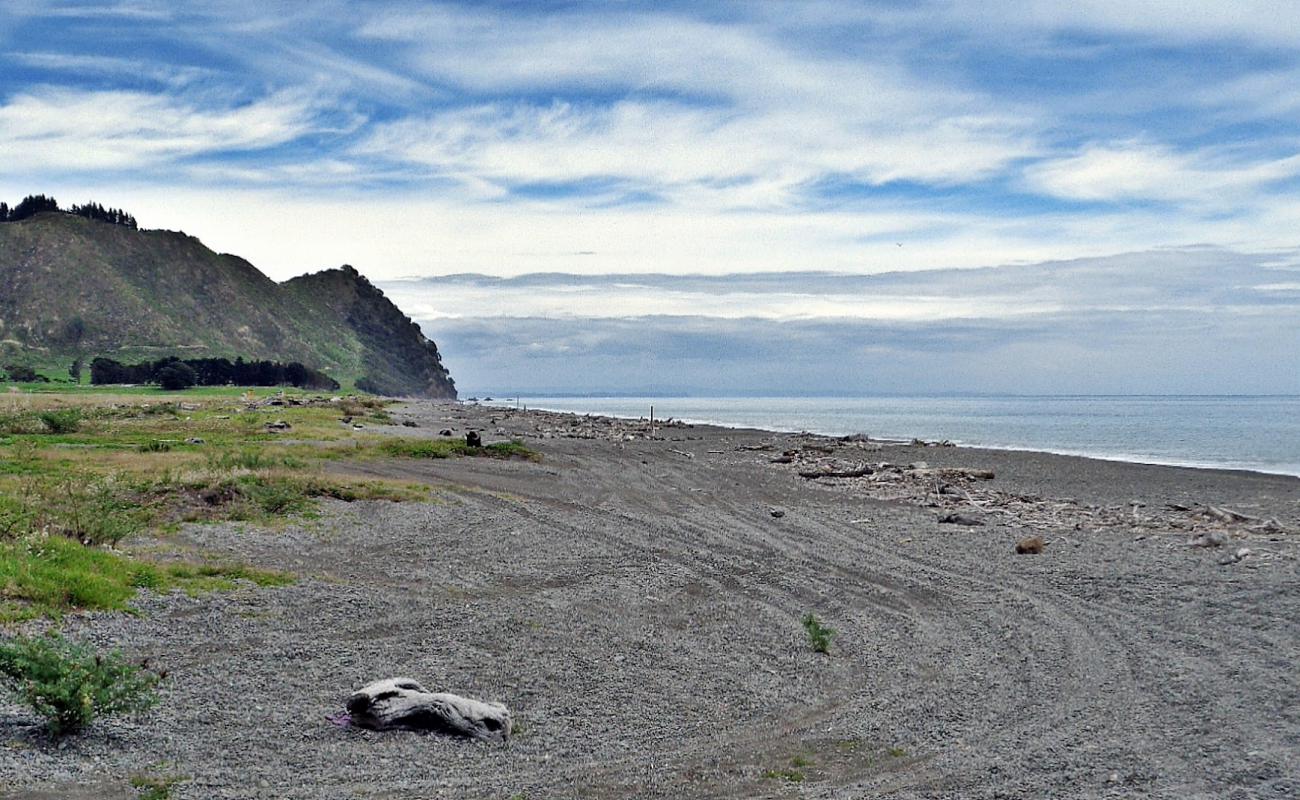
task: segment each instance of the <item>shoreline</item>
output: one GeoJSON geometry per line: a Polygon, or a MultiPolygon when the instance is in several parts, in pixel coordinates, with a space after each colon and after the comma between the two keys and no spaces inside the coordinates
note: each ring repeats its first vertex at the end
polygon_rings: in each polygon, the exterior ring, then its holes
{"type": "MultiPolygon", "coordinates": [[[[1291,471],[1280,469],[1270,469],[1265,465],[1255,465],[1203,462],[1192,460],[1164,459],[1139,455],[1109,453],[1061,448],[972,443],[958,439],[944,440],[927,439],[923,437],[892,437],[850,433],[843,434],[811,429],[793,430],[759,427],[722,421],[687,417],[673,419],[690,425],[712,427],[725,430],[761,431],[777,435],[793,435],[808,434],[837,440],[846,436],[865,435],[872,441],[892,446],[909,444],[916,441],[932,444],[946,442],[963,449],[1061,456],[1122,464],[1230,473],[1240,473],[1300,479],[1300,466],[1291,471]]],[[[648,417],[559,409],[525,404],[521,409],[495,400],[488,403],[481,401],[457,400],[458,404],[470,407],[476,406],[507,411],[535,410],[581,417],[587,416],[648,423],[648,417]]]]}

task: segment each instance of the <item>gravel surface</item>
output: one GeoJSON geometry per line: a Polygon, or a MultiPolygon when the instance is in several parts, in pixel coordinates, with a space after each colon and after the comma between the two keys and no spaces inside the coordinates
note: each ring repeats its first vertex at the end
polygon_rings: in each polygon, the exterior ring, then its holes
{"type": "Polygon", "coordinates": [[[763,432],[669,425],[651,440],[637,423],[418,402],[394,414],[420,425],[391,431],[406,436],[479,428],[487,441],[522,436],[544,460],[375,461],[331,466],[347,473],[422,481],[435,487],[436,503],[329,502],[322,517],[272,532],[234,524],[189,526],[168,542],[300,575],[296,585],[205,596],[142,595],[138,615],[78,615],[64,623],[69,635],[153,658],[171,672],[162,705],[142,718],[103,720],[79,737],[51,743],[21,708],[0,704],[0,788],[2,798],[131,798],[131,775],[178,776],[172,797],[192,798],[1023,797],[1280,798],[1300,795],[1300,480],[1244,473],[1139,466],[1040,454],[903,446],[881,448],[763,432]],[[1031,527],[1004,513],[975,528],[940,525],[933,507],[872,498],[864,483],[804,479],[772,456],[807,446],[860,449],[873,460],[993,469],[998,490],[1101,504],[1208,503],[1283,524],[1282,532],[1231,528],[1224,548],[1190,548],[1184,531],[1031,527]],[[414,677],[428,687],[508,704],[520,729],[505,746],[408,733],[370,733],[327,723],[353,688],[395,674],[414,677]],[[810,610],[837,631],[829,656],[813,653],[799,619],[810,610]],[[1014,555],[1015,542],[1035,533],[1049,542],[1042,555],[1014,555]],[[1219,563],[1243,546],[1251,552],[1235,563],[1219,563]]]}

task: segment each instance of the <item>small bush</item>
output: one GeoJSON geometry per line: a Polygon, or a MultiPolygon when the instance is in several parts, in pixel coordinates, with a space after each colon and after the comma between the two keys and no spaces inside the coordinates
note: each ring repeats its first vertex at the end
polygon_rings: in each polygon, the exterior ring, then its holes
{"type": "Polygon", "coordinates": [[[31,637],[19,636],[0,645],[0,678],[18,698],[46,720],[47,729],[53,736],[74,733],[86,727],[98,716],[145,711],[157,702],[156,686],[165,674],[148,668],[147,663],[133,664],[125,661],[117,651],[101,655],[88,646],[67,641],[58,636],[31,637]]]}
{"type": "Polygon", "coordinates": [[[172,447],[170,443],[163,441],[154,440],[138,446],[137,451],[143,453],[158,453],[171,451],[172,447]]]}
{"type": "Polygon", "coordinates": [[[56,532],[86,544],[116,546],[121,540],[145,526],[147,522],[146,513],[135,501],[121,494],[116,486],[106,478],[90,478],[83,481],[67,480],[55,490],[48,493],[42,521],[51,532],[56,532]]]}
{"type": "Polygon", "coordinates": [[[14,538],[27,531],[34,514],[23,502],[16,498],[0,495],[0,541],[14,538]]]}
{"type": "Polygon", "coordinates": [[[810,612],[803,617],[802,623],[814,651],[825,654],[829,652],[831,641],[836,634],[835,630],[824,625],[810,612]]]}
{"type": "Polygon", "coordinates": [[[38,415],[39,419],[52,434],[62,434],[73,433],[79,428],[82,418],[81,410],[76,409],[61,409],[42,412],[38,415]]]}

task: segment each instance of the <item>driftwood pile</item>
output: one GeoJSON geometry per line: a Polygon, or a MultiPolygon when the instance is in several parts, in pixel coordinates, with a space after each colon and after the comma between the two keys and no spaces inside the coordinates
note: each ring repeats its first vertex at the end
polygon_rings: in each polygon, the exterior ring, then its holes
{"type": "Polygon", "coordinates": [[[805,445],[769,459],[774,463],[791,465],[800,477],[824,483],[844,485],[878,499],[899,501],[937,510],[940,523],[973,526],[999,521],[1022,527],[1058,531],[1124,530],[1136,533],[1180,532],[1196,537],[1208,532],[1231,532],[1235,534],[1273,535],[1287,532],[1289,527],[1276,519],[1266,519],[1210,504],[1166,504],[1154,509],[1136,501],[1123,505],[1095,505],[1068,498],[1047,498],[1033,494],[1013,492],[989,484],[995,476],[992,470],[930,466],[924,462],[904,464],[867,460],[868,452],[854,453],[858,458],[846,458],[842,449],[820,445],[805,445]]]}
{"type": "Polygon", "coordinates": [[[651,421],[648,417],[639,419],[627,419],[593,415],[579,415],[532,409],[522,412],[507,408],[495,409],[490,424],[499,427],[495,430],[499,435],[529,436],[541,439],[554,439],[558,438],[615,441],[657,440],[680,441],[701,438],[684,434],[692,425],[671,418],[651,421]]]}

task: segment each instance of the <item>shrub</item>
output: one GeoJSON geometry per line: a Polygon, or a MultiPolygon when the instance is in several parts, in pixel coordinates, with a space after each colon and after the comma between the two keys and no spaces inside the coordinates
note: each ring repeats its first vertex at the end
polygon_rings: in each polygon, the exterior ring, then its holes
{"type": "Polygon", "coordinates": [[[52,434],[65,434],[74,432],[79,428],[82,418],[82,412],[77,409],[63,409],[41,412],[38,416],[41,421],[52,434]]]}
{"type": "Polygon", "coordinates": [[[802,622],[813,650],[819,653],[828,653],[831,640],[836,634],[835,630],[824,625],[810,612],[803,617],[802,622]]]}
{"type": "Polygon", "coordinates": [[[7,372],[9,380],[13,382],[35,382],[43,380],[43,377],[38,374],[35,369],[29,366],[14,364],[5,365],[5,371],[7,372]]]}
{"type": "Polygon", "coordinates": [[[134,664],[124,660],[117,651],[101,655],[86,645],[71,642],[53,635],[40,637],[19,636],[0,645],[0,677],[16,696],[46,720],[47,729],[54,735],[73,733],[87,726],[98,716],[145,711],[157,702],[156,686],[166,673],[149,669],[147,663],[134,664]]]}

